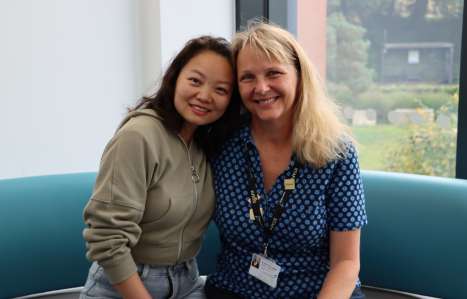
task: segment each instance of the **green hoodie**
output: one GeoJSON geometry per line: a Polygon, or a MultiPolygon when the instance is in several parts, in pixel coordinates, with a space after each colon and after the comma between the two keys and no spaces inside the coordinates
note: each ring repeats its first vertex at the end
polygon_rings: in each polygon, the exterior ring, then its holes
{"type": "Polygon", "coordinates": [[[167,127],[152,109],[144,109],[128,114],[122,121],[115,135],[106,147],[101,160],[99,171],[91,198],[84,210],[84,220],[87,226],[83,233],[89,250],[86,255],[88,260],[98,262],[104,269],[111,283],[116,284],[127,279],[138,270],[134,262],[158,265],[172,265],[186,261],[196,256],[200,250],[204,235],[213,215],[215,200],[211,171],[205,154],[192,140],[188,149],[181,138],[167,127]],[[193,175],[190,163],[192,162],[197,175],[193,175]],[[198,175],[199,181],[195,182],[198,175]]]}

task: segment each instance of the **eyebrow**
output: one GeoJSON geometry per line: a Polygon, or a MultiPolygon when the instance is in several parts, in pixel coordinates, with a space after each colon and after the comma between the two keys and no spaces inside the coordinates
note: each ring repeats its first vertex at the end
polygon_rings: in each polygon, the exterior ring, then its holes
{"type": "MultiPolygon", "coordinates": [[[[286,72],[283,66],[283,65],[281,66],[275,66],[267,68],[263,70],[266,73],[272,71],[286,72]]],[[[241,72],[237,72],[237,77],[240,77],[246,74],[250,74],[253,72],[249,69],[247,69],[241,72]]]]}
{"type": "MultiPolygon", "coordinates": [[[[272,66],[261,70],[261,71],[266,72],[272,71],[275,70],[284,71],[284,65],[278,65],[276,66],[272,66]]],[[[246,69],[241,72],[238,73],[249,73],[254,72],[250,69],[246,69]]]]}
{"type": "MultiPolygon", "coordinates": [[[[204,79],[205,77],[205,75],[200,71],[196,69],[195,69],[191,70],[191,71],[196,73],[203,77],[204,79]]],[[[217,83],[226,84],[230,86],[232,86],[232,84],[230,82],[226,81],[218,81],[220,80],[216,81],[217,83]]]]}

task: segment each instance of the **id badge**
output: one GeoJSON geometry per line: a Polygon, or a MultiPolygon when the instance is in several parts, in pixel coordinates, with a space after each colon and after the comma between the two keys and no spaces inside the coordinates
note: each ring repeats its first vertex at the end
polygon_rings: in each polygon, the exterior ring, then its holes
{"type": "Polygon", "coordinates": [[[262,254],[253,254],[250,266],[249,273],[251,275],[262,281],[268,285],[274,288],[276,287],[278,277],[281,267],[276,264],[273,260],[263,256],[262,254]]]}

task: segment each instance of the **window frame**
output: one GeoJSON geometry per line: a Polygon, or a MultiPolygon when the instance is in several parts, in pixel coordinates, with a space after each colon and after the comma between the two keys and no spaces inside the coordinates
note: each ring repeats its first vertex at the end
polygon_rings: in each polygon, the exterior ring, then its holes
{"type": "Polygon", "coordinates": [[[458,121],[457,143],[456,164],[456,178],[461,179],[467,179],[467,155],[465,156],[461,153],[467,153],[467,82],[467,23],[466,18],[467,12],[467,8],[464,0],[463,19],[462,31],[461,54],[459,86],[458,121]]]}

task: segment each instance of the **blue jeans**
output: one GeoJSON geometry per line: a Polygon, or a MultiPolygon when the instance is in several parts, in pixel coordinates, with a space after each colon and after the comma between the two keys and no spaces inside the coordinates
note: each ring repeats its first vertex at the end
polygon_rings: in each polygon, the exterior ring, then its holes
{"type": "Polygon", "coordinates": [[[353,292],[350,298],[351,299],[361,299],[365,298],[365,295],[361,292],[361,288],[360,287],[356,287],[353,292]]]}
{"type": "MultiPolygon", "coordinates": [[[[138,270],[138,274],[147,290],[153,299],[179,298],[192,299],[206,299],[204,292],[204,282],[199,276],[197,264],[195,258],[183,263],[171,266],[164,266],[136,263],[138,270]]],[[[99,299],[110,298],[120,299],[122,298],[118,292],[109,281],[103,268],[94,262],[90,268],[88,278],[84,287],[81,292],[80,299],[89,298],[101,298],[99,299]]]]}

